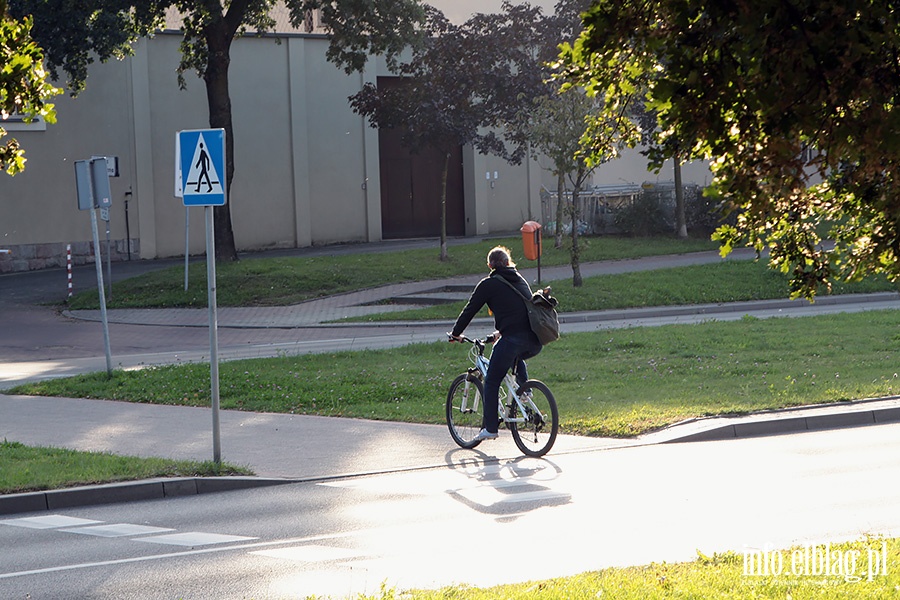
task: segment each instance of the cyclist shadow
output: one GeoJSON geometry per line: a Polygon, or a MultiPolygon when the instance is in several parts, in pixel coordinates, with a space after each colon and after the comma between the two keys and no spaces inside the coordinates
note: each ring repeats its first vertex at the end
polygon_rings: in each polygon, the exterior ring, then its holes
{"type": "Polygon", "coordinates": [[[545,484],[557,479],[562,472],[560,467],[546,458],[519,457],[512,459],[499,459],[477,450],[452,449],[445,456],[446,464],[453,470],[464,475],[469,481],[465,486],[445,491],[448,495],[462,504],[482,514],[498,515],[498,522],[515,521],[521,514],[541,508],[566,505],[572,502],[571,494],[557,490],[545,484]],[[459,458],[458,454],[464,454],[464,458],[459,458]]]}

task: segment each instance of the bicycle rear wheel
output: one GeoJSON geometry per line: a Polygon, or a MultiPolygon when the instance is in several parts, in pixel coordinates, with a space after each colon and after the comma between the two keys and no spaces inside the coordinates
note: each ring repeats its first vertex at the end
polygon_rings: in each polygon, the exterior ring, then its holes
{"type": "Polygon", "coordinates": [[[462,373],[452,383],[449,390],[446,403],[446,420],[452,438],[460,447],[470,449],[476,447],[481,441],[472,439],[481,431],[483,412],[483,384],[476,376],[470,373],[462,373]]]}
{"type": "MultiPolygon", "coordinates": [[[[520,388],[520,397],[531,395],[530,401],[523,398],[522,401],[525,407],[525,423],[508,422],[513,438],[517,446],[526,456],[539,457],[545,455],[552,447],[558,434],[558,411],[556,402],[552,393],[545,384],[537,380],[529,380],[520,388]]],[[[510,411],[510,418],[519,418],[519,406],[514,402],[510,411]]]]}

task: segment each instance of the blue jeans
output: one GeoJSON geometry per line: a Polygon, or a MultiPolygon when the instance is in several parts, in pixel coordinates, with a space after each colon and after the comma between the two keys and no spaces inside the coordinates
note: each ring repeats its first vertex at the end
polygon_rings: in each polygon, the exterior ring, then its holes
{"type": "Polygon", "coordinates": [[[511,367],[515,364],[517,384],[522,385],[528,378],[525,360],[535,356],[541,351],[542,347],[536,337],[530,333],[505,335],[494,345],[490,358],[490,363],[484,384],[484,395],[483,428],[492,433],[497,432],[499,422],[498,405],[499,389],[503,379],[511,367]]]}

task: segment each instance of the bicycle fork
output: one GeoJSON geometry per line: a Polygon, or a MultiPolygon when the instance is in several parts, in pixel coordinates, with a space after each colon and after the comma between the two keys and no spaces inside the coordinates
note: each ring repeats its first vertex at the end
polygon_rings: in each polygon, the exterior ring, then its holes
{"type": "MultiPolygon", "coordinates": [[[[462,413],[473,412],[477,412],[478,408],[479,395],[477,393],[477,388],[467,376],[464,385],[463,394],[459,410],[462,413]],[[475,397],[472,401],[472,408],[468,409],[470,390],[476,390],[475,397]]],[[[470,376],[472,373],[470,369],[470,376]]]]}

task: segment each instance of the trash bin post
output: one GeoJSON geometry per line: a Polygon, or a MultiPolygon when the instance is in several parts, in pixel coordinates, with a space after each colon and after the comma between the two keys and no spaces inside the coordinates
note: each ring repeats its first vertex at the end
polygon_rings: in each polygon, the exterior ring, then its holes
{"type": "Polygon", "coordinates": [[[537,260],[538,276],[538,285],[541,285],[541,262],[542,246],[541,227],[540,223],[533,221],[526,221],[520,230],[522,235],[524,255],[527,260],[537,260]]]}

